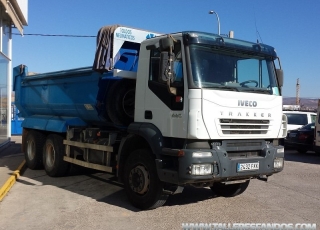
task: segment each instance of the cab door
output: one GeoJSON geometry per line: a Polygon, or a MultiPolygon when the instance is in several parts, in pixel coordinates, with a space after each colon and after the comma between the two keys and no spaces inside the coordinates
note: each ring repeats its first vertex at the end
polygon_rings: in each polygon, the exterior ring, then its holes
{"type": "Polygon", "coordinates": [[[320,152],[320,100],[319,98],[318,103],[317,116],[315,122],[315,150],[316,152],[320,152]]]}
{"type": "MultiPolygon", "coordinates": [[[[142,100],[144,100],[144,112],[139,114],[135,112],[135,121],[138,122],[150,123],[156,126],[161,132],[164,137],[187,138],[188,110],[187,82],[184,75],[185,71],[184,57],[183,43],[181,39],[177,38],[173,48],[174,55],[173,71],[175,74],[175,78],[171,85],[176,91],[175,95],[169,91],[167,83],[162,81],[160,75],[160,50],[155,46],[148,50],[150,56],[149,63],[149,71],[145,71],[143,72],[150,72],[144,90],[144,94],[142,100]]],[[[139,69],[140,67],[140,61],[139,63],[139,69]]],[[[136,105],[137,103],[137,97],[136,99],[136,105]]]]}

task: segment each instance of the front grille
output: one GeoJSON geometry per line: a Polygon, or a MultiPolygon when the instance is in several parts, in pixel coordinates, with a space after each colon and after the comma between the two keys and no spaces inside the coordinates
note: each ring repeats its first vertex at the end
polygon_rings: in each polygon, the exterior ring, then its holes
{"type": "Polygon", "coordinates": [[[268,120],[257,120],[237,119],[220,119],[220,126],[223,134],[230,134],[228,135],[241,134],[245,135],[248,134],[267,134],[267,133],[269,126],[270,121],[268,120]]]}
{"type": "Polygon", "coordinates": [[[269,124],[270,121],[268,120],[255,120],[239,119],[220,119],[220,123],[234,123],[238,124],[236,123],[257,124],[269,124]]]}

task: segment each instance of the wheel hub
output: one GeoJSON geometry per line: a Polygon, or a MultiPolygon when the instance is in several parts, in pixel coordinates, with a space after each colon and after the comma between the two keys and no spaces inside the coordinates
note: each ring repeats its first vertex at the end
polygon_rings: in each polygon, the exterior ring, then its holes
{"type": "Polygon", "coordinates": [[[35,143],[32,141],[27,141],[27,154],[29,159],[32,160],[35,158],[35,143]]]}
{"type": "Polygon", "coordinates": [[[55,160],[55,151],[53,146],[49,144],[49,145],[46,146],[46,165],[50,167],[53,167],[55,160]]]}
{"type": "Polygon", "coordinates": [[[146,169],[142,166],[137,166],[131,170],[129,176],[129,180],[130,188],[135,192],[139,194],[143,194],[147,192],[149,185],[150,181],[149,178],[149,174],[146,169]]]}

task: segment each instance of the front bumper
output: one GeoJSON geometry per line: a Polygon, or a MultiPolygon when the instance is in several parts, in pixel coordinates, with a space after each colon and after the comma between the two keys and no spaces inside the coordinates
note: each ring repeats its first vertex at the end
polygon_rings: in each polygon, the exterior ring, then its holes
{"type": "Polygon", "coordinates": [[[238,152],[227,152],[226,149],[221,146],[215,147],[211,149],[202,150],[188,149],[179,150],[181,156],[181,150],[185,155],[178,157],[178,167],[175,169],[165,168],[162,160],[156,160],[157,169],[160,180],[166,182],[180,185],[198,183],[208,183],[218,181],[227,181],[256,178],[262,176],[269,176],[275,173],[277,173],[283,170],[283,163],[281,168],[276,168],[274,163],[275,159],[284,159],[284,150],[283,146],[279,146],[267,145],[266,147],[257,151],[248,150],[246,151],[242,150],[238,152]],[[212,165],[212,173],[208,175],[193,175],[191,169],[192,165],[203,165],[208,164],[212,165]],[[238,164],[242,163],[259,163],[259,169],[244,171],[239,171],[238,164]],[[212,156],[202,157],[194,157],[193,152],[210,152],[212,156]],[[259,155],[249,155],[253,152],[259,152],[259,155]]]}

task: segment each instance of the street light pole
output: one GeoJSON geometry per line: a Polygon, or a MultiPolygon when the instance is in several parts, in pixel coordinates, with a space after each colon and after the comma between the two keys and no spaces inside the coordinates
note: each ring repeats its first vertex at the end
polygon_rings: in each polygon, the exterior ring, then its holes
{"type": "Polygon", "coordinates": [[[214,11],[210,10],[212,11],[209,11],[209,14],[215,14],[217,18],[218,24],[218,35],[220,35],[220,22],[218,14],[214,11]]]}

